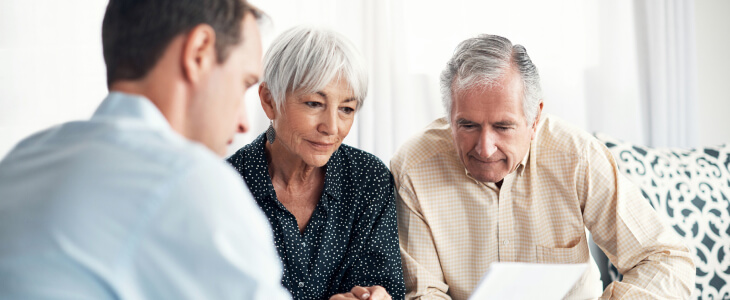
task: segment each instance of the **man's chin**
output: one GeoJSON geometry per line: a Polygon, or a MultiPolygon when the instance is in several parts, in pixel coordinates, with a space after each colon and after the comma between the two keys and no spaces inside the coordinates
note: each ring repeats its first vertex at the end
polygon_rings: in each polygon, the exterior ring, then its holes
{"type": "Polygon", "coordinates": [[[225,143],[227,144],[207,145],[205,146],[220,157],[225,157],[227,153],[230,143],[225,143]]]}
{"type": "Polygon", "coordinates": [[[486,173],[480,173],[470,172],[472,176],[473,177],[477,180],[481,182],[491,182],[495,183],[503,180],[506,175],[507,174],[501,175],[502,174],[486,173]]]}

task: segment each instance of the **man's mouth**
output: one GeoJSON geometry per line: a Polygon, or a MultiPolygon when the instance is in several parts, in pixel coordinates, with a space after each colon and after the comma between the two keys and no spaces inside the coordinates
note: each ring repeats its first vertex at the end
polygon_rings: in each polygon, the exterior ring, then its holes
{"type": "Polygon", "coordinates": [[[491,158],[489,159],[485,159],[474,156],[469,156],[473,159],[480,163],[489,164],[497,163],[502,161],[505,159],[495,159],[491,158]]]}

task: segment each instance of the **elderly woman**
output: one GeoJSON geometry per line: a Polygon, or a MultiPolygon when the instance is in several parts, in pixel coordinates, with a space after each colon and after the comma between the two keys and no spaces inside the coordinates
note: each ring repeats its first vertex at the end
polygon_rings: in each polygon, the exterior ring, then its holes
{"type": "Polygon", "coordinates": [[[367,93],[367,71],[363,60],[350,42],[336,32],[306,27],[296,27],[285,32],[275,40],[264,58],[264,77],[259,89],[261,105],[271,122],[267,131],[228,159],[243,177],[258,204],[266,214],[274,232],[275,244],[284,267],[283,284],[297,299],[402,299],[405,293],[397,233],[393,178],[386,166],[376,157],[364,151],[342,144],[367,93]]]}

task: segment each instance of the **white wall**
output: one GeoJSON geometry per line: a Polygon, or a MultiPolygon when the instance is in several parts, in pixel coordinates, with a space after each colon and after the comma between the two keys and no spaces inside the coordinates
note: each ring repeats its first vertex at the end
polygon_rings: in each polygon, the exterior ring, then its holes
{"type": "Polygon", "coordinates": [[[0,0],[0,159],[19,141],[34,132],[62,122],[81,119],[88,119],[107,93],[105,71],[101,43],[101,27],[106,1],[94,0],[0,0]]]}
{"type": "Polygon", "coordinates": [[[697,0],[695,12],[696,27],[698,87],[699,141],[699,145],[715,145],[725,143],[730,145],[730,88],[730,38],[730,1],[724,0],[697,0]]]}

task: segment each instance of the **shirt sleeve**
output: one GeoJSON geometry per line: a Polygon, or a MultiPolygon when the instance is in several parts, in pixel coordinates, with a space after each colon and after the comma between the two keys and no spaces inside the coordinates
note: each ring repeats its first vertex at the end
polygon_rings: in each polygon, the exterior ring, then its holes
{"type": "Polygon", "coordinates": [[[412,184],[407,176],[400,176],[396,175],[397,199],[397,208],[399,239],[404,273],[406,292],[405,299],[452,299],[446,293],[449,288],[444,279],[440,263],[430,228],[418,205],[418,199],[414,196],[412,184]]]}
{"type": "Polygon", "coordinates": [[[377,195],[373,205],[369,205],[367,215],[374,217],[374,222],[364,245],[363,251],[358,260],[348,272],[344,279],[345,286],[351,288],[355,286],[370,286],[379,285],[385,288],[393,299],[403,299],[405,292],[401,259],[398,243],[397,221],[395,205],[395,190],[391,173],[383,166],[384,171],[377,178],[373,184],[377,185],[371,193],[377,195]]]}
{"type": "Polygon", "coordinates": [[[642,195],[639,189],[619,172],[614,158],[606,147],[596,142],[588,146],[578,176],[579,195],[584,202],[584,222],[591,232],[596,243],[623,275],[623,280],[611,283],[605,290],[601,299],[688,299],[694,286],[695,268],[689,250],[670,227],[666,225],[642,195]]]}
{"type": "Polygon", "coordinates": [[[140,225],[140,239],[130,256],[124,284],[132,294],[122,298],[140,299],[290,299],[290,295],[281,285],[282,268],[273,245],[273,239],[269,224],[240,179],[230,167],[221,163],[195,167],[181,175],[167,187],[161,188],[159,196],[165,199],[156,207],[149,208],[150,214],[142,218],[147,225],[140,225]]]}

